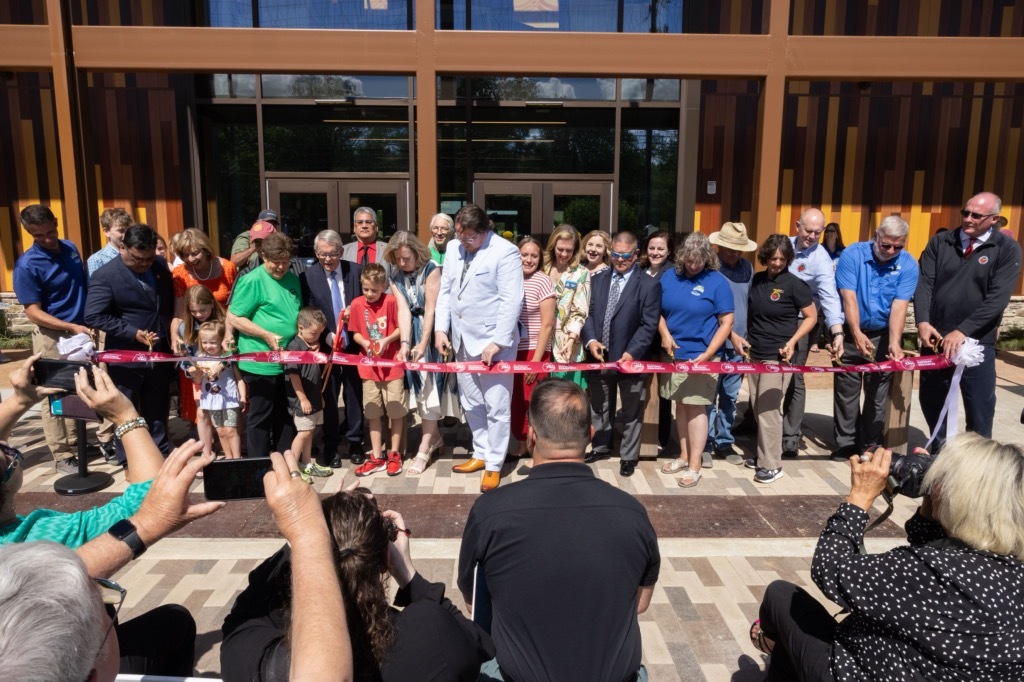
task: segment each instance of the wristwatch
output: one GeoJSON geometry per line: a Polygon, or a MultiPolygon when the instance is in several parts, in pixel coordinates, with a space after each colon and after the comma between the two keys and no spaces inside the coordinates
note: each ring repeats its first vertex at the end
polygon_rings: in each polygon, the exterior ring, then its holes
{"type": "Polygon", "coordinates": [[[117,522],[110,527],[107,532],[116,539],[125,543],[131,551],[133,559],[137,558],[143,554],[147,548],[145,544],[137,534],[137,530],[133,523],[126,518],[117,522]]]}

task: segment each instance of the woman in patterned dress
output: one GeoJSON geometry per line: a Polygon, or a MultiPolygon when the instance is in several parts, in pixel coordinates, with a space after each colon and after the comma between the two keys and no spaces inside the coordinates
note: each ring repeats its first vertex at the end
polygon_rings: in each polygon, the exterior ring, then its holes
{"type": "MultiPolygon", "coordinates": [[[[556,298],[556,319],[552,347],[552,358],[556,363],[582,363],[584,356],[584,348],[579,336],[589,313],[590,293],[589,271],[580,262],[580,235],[572,225],[562,224],[557,227],[549,238],[544,257],[544,272],[551,278],[556,298]]],[[[568,379],[584,388],[587,384],[582,371],[554,372],[550,376],[568,379]]]]}

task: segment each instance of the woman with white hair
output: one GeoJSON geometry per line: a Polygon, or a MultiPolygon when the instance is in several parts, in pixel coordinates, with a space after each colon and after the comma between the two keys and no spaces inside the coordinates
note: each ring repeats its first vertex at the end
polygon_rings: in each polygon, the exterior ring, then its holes
{"type": "Polygon", "coordinates": [[[866,462],[852,455],[851,489],[848,498],[829,519],[819,539],[812,564],[812,579],[825,595],[850,613],[837,623],[826,608],[801,588],[779,580],[769,585],[750,635],[756,646],[770,655],[767,680],[854,680],[869,679],[1024,680],[1024,454],[1024,448],[965,433],[950,441],[924,474],[922,505],[905,526],[909,543],[881,554],[859,553],[872,504],[886,488],[893,455],[878,447],[866,462]]]}
{"type": "Polygon", "coordinates": [[[431,218],[430,225],[431,237],[427,245],[432,260],[439,266],[443,266],[446,252],[446,247],[454,234],[454,222],[450,215],[443,213],[438,213],[431,218]]]}

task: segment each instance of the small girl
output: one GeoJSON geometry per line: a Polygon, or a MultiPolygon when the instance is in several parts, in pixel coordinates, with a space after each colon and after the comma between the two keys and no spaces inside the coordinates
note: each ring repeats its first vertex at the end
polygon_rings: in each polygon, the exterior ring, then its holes
{"type": "MultiPolygon", "coordinates": [[[[184,342],[183,354],[190,356],[199,355],[199,345],[198,332],[200,325],[208,321],[218,321],[224,323],[226,316],[224,310],[207,287],[197,284],[186,290],[184,299],[186,315],[178,330],[178,335],[184,342]]],[[[191,407],[198,402],[200,395],[198,381],[202,375],[193,363],[181,363],[188,381],[182,384],[179,392],[180,416],[187,419],[192,413],[191,407]]],[[[204,455],[213,454],[214,427],[209,418],[199,406],[195,411],[195,418],[199,439],[204,445],[204,455]]],[[[221,356],[222,352],[218,351],[212,355],[221,356]]]]}
{"type": "MultiPolygon", "coordinates": [[[[213,361],[206,360],[195,362],[194,382],[200,387],[199,407],[216,428],[226,459],[240,459],[241,443],[238,428],[239,415],[242,407],[247,401],[246,387],[236,363],[225,361],[213,361]]],[[[223,321],[208,321],[200,325],[198,332],[199,348],[202,356],[219,357],[224,354],[223,345],[226,329],[223,321]]],[[[204,442],[204,451],[208,446],[212,451],[212,443],[204,442]]]]}

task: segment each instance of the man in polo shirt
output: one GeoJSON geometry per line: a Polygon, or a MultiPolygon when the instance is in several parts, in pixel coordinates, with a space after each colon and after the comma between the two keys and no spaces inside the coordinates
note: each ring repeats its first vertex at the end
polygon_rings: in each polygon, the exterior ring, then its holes
{"type": "Polygon", "coordinates": [[[644,507],[628,494],[597,478],[584,461],[584,451],[593,434],[588,400],[583,390],[565,379],[547,379],[536,386],[531,397],[527,442],[535,464],[526,480],[497,489],[478,499],[469,513],[460,551],[458,585],[469,603],[475,597],[489,600],[492,612],[491,634],[497,649],[497,658],[484,666],[482,672],[494,674],[499,668],[503,678],[524,682],[555,680],[621,681],[638,678],[642,649],[637,616],[649,606],[661,563],[656,537],[644,507]],[[474,589],[475,572],[483,575],[487,590],[474,589]]]}
{"type": "Polygon", "coordinates": [[[384,264],[387,270],[387,264],[384,263],[383,254],[386,243],[378,240],[378,225],[375,211],[368,207],[358,207],[353,214],[353,231],[357,241],[344,245],[342,258],[347,261],[365,265],[371,263],[379,263],[384,264]]]}
{"type": "MultiPolygon", "coordinates": [[[[825,222],[824,214],[816,207],[805,211],[796,223],[797,234],[791,238],[795,255],[788,270],[809,286],[824,315],[832,340],[832,349],[837,353],[843,346],[843,313],[835,284],[834,267],[828,252],[819,245],[825,222]]],[[[804,415],[806,393],[802,374],[794,374],[790,382],[784,402],[782,457],[787,459],[796,457],[802,441],[802,422],[804,415]]],[[[805,335],[798,343],[792,360],[793,365],[806,365],[811,339],[805,335]]]]}
{"type": "MultiPolygon", "coordinates": [[[[960,386],[965,412],[967,429],[991,439],[996,399],[995,345],[1002,314],[1008,305],[1020,271],[1022,254],[1020,244],[997,229],[1007,224],[1001,215],[1001,199],[993,193],[983,192],[971,198],[961,211],[962,223],[959,228],[936,235],[929,241],[920,259],[921,274],[915,294],[915,315],[922,351],[929,355],[933,346],[950,359],[956,356],[967,337],[976,339],[980,344],[984,359],[980,365],[965,369],[960,386]]],[[[931,432],[940,431],[932,451],[941,447],[946,427],[938,422],[954,369],[922,371],[920,383],[920,403],[931,432]]]]}
{"type": "MultiPolygon", "coordinates": [[[[94,331],[85,325],[86,290],[86,275],[85,266],[76,247],[72,242],[58,238],[57,219],[48,206],[36,204],[21,210],[20,218],[23,228],[33,237],[33,243],[16,262],[13,277],[14,290],[29,320],[37,326],[32,335],[33,352],[49,358],[58,358],[57,343],[59,338],[84,333],[94,337],[94,331]]],[[[52,415],[47,404],[40,408],[45,441],[54,459],[58,472],[66,474],[77,473],[77,441],[74,428],[70,421],[52,415]]]]}
{"type": "Polygon", "coordinates": [[[273,210],[267,209],[259,213],[256,223],[248,230],[244,231],[237,236],[232,245],[230,259],[240,271],[244,269],[250,269],[259,263],[258,250],[263,238],[278,229],[280,225],[277,214],[273,210]],[[265,228],[261,229],[257,235],[253,237],[253,230],[262,222],[269,224],[269,229],[265,228]]]}
{"type": "MultiPolygon", "coordinates": [[[[836,273],[836,284],[843,302],[846,331],[842,362],[849,365],[903,358],[902,337],[908,307],[917,285],[919,274],[918,264],[905,250],[909,225],[898,216],[891,215],[881,221],[871,242],[856,242],[845,249],[838,262],[836,273]]],[[[843,462],[866,447],[882,445],[885,413],[893,374],[877,373],[842,373],[834,375],[834,435],[837,447],[831,458],[843,462]],[[863,411],[860,399],[862,387],[864,394],[863,411]]]]}

